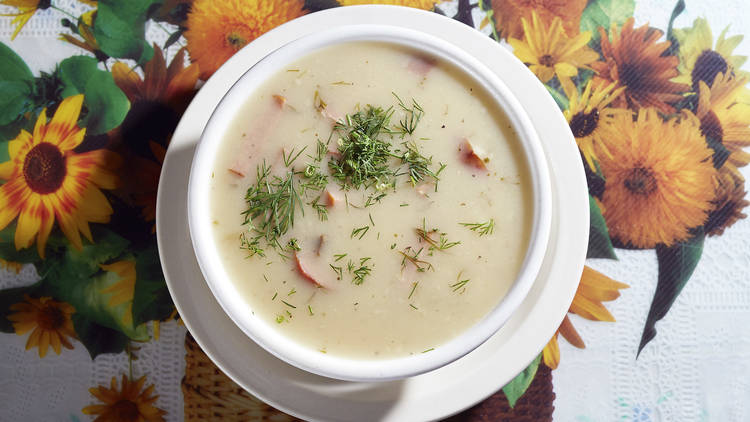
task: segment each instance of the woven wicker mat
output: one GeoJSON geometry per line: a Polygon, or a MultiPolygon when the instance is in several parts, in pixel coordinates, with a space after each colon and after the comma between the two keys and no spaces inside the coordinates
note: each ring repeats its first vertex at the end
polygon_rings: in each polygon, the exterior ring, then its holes
{"type": "MultiPolygon", "coordinates": [[[[184,397],[185,421],[295,421],[298,420],[267,405],[249,394],[218,369],[200,348],[190,334],[186,334],[185,346],[187,353],[185,375],[182,382],[182,389],[184,397]]],[[[511,409],[502,392],[496,393],[481,403],[465,411],[446,420],[446,422],[488,421],[529,422],[551,421],[555,395],[552,388],[552,373],[545,365],[540,365],[537,375],[526,393],[516,404],[515,408],[511,409]]]]}

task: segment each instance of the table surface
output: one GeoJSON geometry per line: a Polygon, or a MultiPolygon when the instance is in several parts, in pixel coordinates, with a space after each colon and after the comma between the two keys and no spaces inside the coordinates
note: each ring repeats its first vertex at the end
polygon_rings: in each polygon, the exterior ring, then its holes
{"type": "MultiPolygon", "coordinates": [[[[430,0],[405,0],[392,2],[436,11],[468,24],[511,49],[543,81],[570,123],[588,170],[591,214],[590,257],[568,317],[551,343],[530,368],[485,402],[450,420],[494,420],[500,415],[550,414],[560,421],[662,420],[699,421],[744,421],[750,419],[750,362],[750,239],[745,182],[750,142],[750,92],[747,88],[750,42],[742,39],[750,18],[750,4],[740,0],[718,2],[633,0],[552,1],[504,0],[434,2],[430,0]]],[[[160,164],[177,121],[200,84],[233,53],[230,44],[212,42],[211,36],[241,44],[283,22],[337,2],[251,0],[214,3],[208,0],[58,1],[0,0],[0,22],[0,260],[0,420],[86,420],[94,416],[125,415],[131,402],[150,420],[181,420],[194,413],[195,397],[183,388],[200,377],[195,352],[185,349],[185,332],[164,285],[154,235],[154,209],[160,164]]]]}

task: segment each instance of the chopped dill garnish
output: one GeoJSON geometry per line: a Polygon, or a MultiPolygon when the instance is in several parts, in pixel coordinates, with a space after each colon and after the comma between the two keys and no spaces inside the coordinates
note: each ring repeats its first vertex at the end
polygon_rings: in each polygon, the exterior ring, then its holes
{"type": "Polygon", "coordinates": [[[343,276],[343,272],[342,267],[338,266],[335,266],[331,264],[328,265],[334,270],[334,271],[337,275],[337,279],[339,279],[340,280],[343,276]]]}
{"type": "Polygon", "coordinates": [[[268,282],[269,282],[269,281],[266,275],[264,274],[262,275],[265,281],[268,282]]]}
{"type": "Polygon", "coordinates": [[[296,309],[296,306],[293,305],[283,300],[281,300],[282,303],[291,308],[296,309]]]}
{"type": "MultiPolygon", "coordinates": [[[[270,175],[271,167],[266,165],[265,160],[257,169],[257,179],[255,184],[250,186],[246,193],[245,200],[248,208],[242,214],[244,218],[243,224],[250,226],[248,231],[256,233],[250,240],[244,232],[241,238],[241,247],[248,250],[251,256],[256,254],[264,256],[263,250],[259,244],[259,240],[263,238],[270,245],[281,250],[278,238],[286,233],[294,224],[295,213],[299,209],[304,216],[303,204],[296,180],[296,173],[290,169],[283,178],[270,175]]],[[[284,154],[284,162],[292,164],[297,157],[288,157],[284,154]]]]}
{"type": "Polygon", "coordinates": [[[419,283],[420,282],[413,282],[412,284],[412,288],[408,297],[408,299],[411,299],[419,283]]]}
{"type": "Polygon", "coordinates": [[[461,280],[462,272],[459,272],[456,283],[450,285],[450,288],[452,288],[453,292],[457,292],[458,290],[465,289],[465,286],[469,283],[470,279],[467,279],[461,280]]]}
{"type": "Polygon", "coordinates": [[[372,217],[371,213],[368,213],[369,219],[373,227],[375,227],[375,224],[372,217]]]}
{"type": "Polygon", "coordinates": [[[409,246],[402,251],[397,251],[403,256],[401,264],[402,269],[406,267],[408,262],[415,266],[418,272],[424,272],[427,270],[435,270],[429,262],[419,259],[419,256],[423,250],[423,248],[418,249],[420,250],[415,251],[409,246]]]}
{"type": "Polygon", "coordinates": [[[354,277],[353,282],[356,285],[360,285],[364,282],[365,277],[371,274],[371,267],[364,264],[371,258],[367,257],[368,258],[361,258],[359,267],[353,270],[354,277]]]}
{"type": "Polygon", "coordinates": [[[293,287],[287,295],[288,296],[290,296],[296,293],[296,289],[294,288],[293,287]]]}
{"type": "Polygon", "coordinates": [[[418,309],[415,305],[411,304],[409,306],[416,310],[418,310],[418,309]]]}
{"type": "Polygon", "coordinates": [[[377,193],[379,194],[375,194],[369,195],[364,205],[365,208],[376,203],[379,203],[381,199],[387,195],[386,193],[377,193]]]}
{"type": "Polygon", "coordinates": [[[391,152],[391,144],[385,140],[381,139],[381,135],[393,133],[388,127],[393,113],[393,107],[385,109],[368,105],[365,110],[361,110],[338,121],[334,126],[334,130],[338,135],[338,151],[342,157],[329,161],[329,166],[332,172],[332,177],[338,181],[344,189],[376,186],[381,185],[390,186],[395,172],[389,167],[389,159],[395,155],[391,152]]]}
{"type": "Polygon", "coordinates": [[[438,174],[444,168],[441,164],[441,170],[434,172],[429,168],[432,164],[432,157],[427,158],[420,153],[416,144],[412,141],[402,143],[405,150],[400,158],[403,164],[407,165],[410,182],[413,186],[424,180],[425,177],[430,176],[436,183],[439,179],[438,174]]]}
{"type": "Polygon", "coordinates": [[[490,220],[486,222],[470,223],[458,223],[463,226],[464,226],[477,233],[481,236],[494,233],[494,219],[490,219],[490,220]]]}
{"type": "Polygon", "coordinates": [[[427,349],[421,352],[421,353],[425,353],[435,350],[434,348],[430,348],[428,349],[427,349]]]}
{"type": "Polygon", "coordinates": [[[288,155],[285,150],[282,150],[282,156],[284,164],[287,167],[291,167],[292,165],[297,159],[304,151],[307,147],[308,146],[306,146],[301,149],[295,154],[295,148],[292,148],[289,153],[288,155]]]}
{"type": "Polygon", "coordinates": [[[394,248],[398,245],[395,243],[393,243],[390,247],[391,250],[396,249],[394,248]]]}
{"type": "Polygon", "coordinates": [[[397,99],[399,107],[404,111],[406,115],[404,119],[400,120],[398,127],[402,135],[408,134],[411,135],[415,130],[424,113],[424,111],[420,105],[413,98],[411,107],[407,107],[402,100],[396,93],[392,92],[392,95],[397,99]]]}
{"type": "Polygon", "coordinates": [[[334,254],[335,261],[337,262],[347,256],[347,253],[342,253],[344,254],[334,254]]]}
{"type": "Polygon", "coordinates": [[[335,82],[331,83],[331,85],[354,85],[354,83],[350,82],[340,81],[335,82]]]}
{"type": "Polygon", "coordinates": [[[399,205],[401,206],[399,207],[405,207],[410,205],[407,203],[403,203],[399,205]]]}
{"type": "Polygon", "coordinates": [[[314,93],[314,99],[313,104],[315,108],[319,111],[320,111],[324,110],[327,106],[326,102],[322,99],[318,90],[317,89],[314,93]]]}
{"type": "Polygon", "coordinates": [[[308,305],[308,310],[310,315],[313,316],[314,314],[312,309],[310,305],[308,305]]]}
{"type": "Polygon", "coordinates": [[[319,195],[312,201],[308,203],[317,213],[320,220],[323,221],[327,221],[328,217],[328,208],[323,204],[319,202],[321,200],[321,196],[319,195]]]}
{"type": "Polygon", "coordinates": [[[365,236],[368,231],[370,227],[371,226],[364,226],[362,227],[353,229],[350,238],[358,237],[360,240],[365,236]]]}
{"type": "Polygon", "coordinates": [[[448,241],[446,233],[442,232],[435,228],[429,231],[426,228],[426,221],[423,217],[423,224],[421,228],[416,228],[415,231],[419,238],[430,245],[429,250],[439,250],[443,251],[458,245],[462,242],[456,241],[452,242],[448,241]],[[439,239],[435,239],[431,236],[439,232],[439,239]]]}
{"type": "Polygon", "coordinates": [[[294,316],[288,311],[290,310],[285,310],[285,312],[289,318],[290,319],[294,316]]]}
{"type": "Polygon", "coordinates": [[[275,300],[275,299],[278,295],[277,291],[272,298],[272,301],[275,300]]]}
{"type": "Polygon", "coordinates": [[[285,321],[285,317],[282,315],[277,315],[276,319],[276,323],[280,324],[284,322],[285,321]]]}
{"type": "Polygon", "coordinates": [[[301,247],[300,247],[297,239],[295,238],[290,238],[287,244],[287,249],[293,251],[301,251],[301,247]]]}
{"type": "Polygon", "coordinates": [[[261,235],[251,236],[246,232],[242,232],[240,235],[240,248],[248,251],[248,257],[251,257],[255,255],[258,255],[262,257],[265,257],[264,249],[260,247],[259,239],[263,237],[261,235]]]}

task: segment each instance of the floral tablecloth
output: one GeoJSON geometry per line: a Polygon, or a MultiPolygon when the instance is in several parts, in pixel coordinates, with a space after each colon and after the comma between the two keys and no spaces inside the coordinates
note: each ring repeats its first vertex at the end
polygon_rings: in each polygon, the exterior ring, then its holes
{"type": "MultiPolygon", "coordinates": [[[[516,407],[516,420],[553,407],[555,421],[746,421],[750,419],[750,227],[745,215],[750,138],[749,41],[742,39],[750,23],[750,5],[744,1],[558,0],[384,1],[434,11],[471,25],[513,51],[547,87],[567,119],[578,144],[588,181],[591,222],[588,261],[570,311],[555,335],[533,364],[479,408],[459,416],[458,420],[493,420],[495,406],[516,407]],[[555,394],[536,402],[523,397],[530,385],[551,382],[555,394]]],[[[0,287],[0,415],[0,420],[182,420],[186,403],[180,386],[185,373],[185,333],[163,280],[155,242],[155,202],[159,171],[171,134],[195,91],[228,57],[261,34],[293,18],[325,8],[377,2],[353,0],[0,0],[0,287]]]]}

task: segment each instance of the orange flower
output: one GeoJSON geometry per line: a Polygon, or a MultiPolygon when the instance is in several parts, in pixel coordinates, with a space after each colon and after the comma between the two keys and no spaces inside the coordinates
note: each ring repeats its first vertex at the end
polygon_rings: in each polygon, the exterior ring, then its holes
{"type": "Polygon", "coordinates": [[[305,14],[302,0],[252,0],[248,1],[236,0],[215,1],[211,0],[196,0],[193,4],[186,23],[187,30],[184,34],[191,60],[200,64],[201,79],[207,79],[227,60],[248,43],[264,33],[288,21],[305,14]]]}
{"type": "Polygon", "coordinates": [[[116,378],[113,377],[109,388],[103,385],[88,389],[90,393],[104,404],[85,406],[81,411],[88,415],[98,415],[93,422],[147,422],[164,421],[165,411],[154,406],[154,402],[158,399],[159,395],[152,395],[154,388],[153,384],[141,391],[146,381],[145,375],[132,383],[125,375],[122,375],[121,390],[117,388],[116,378]]]}
{"type": "Polygon", "coordinates": [[[614,24],[608,36],[601,27],[601,49],[605,61],[591,64],[591,68],[597,73],[594,77],[595,84],[607,84],[614,82],[626,88],[622,96],[613,104],[617,107],[629,107],[636,111],[642,107],[655,107],[664,113],[672,113],[675,109],[667,103],[673,103],[682,99],[682,93],[690,88],[686,85],[669,81],[677,75],[678,58],[674,56],[661,56],[671,46],[669,41],[657,43],[664,33],[645,25],[634,30],[634,18],[629,18],[618,33],[614,24]]]}
{"type": "MultiPolygon", "coordinates": [[[[612,301],[620,296],[619,290],[630,287],[626,284],[617,282],[597,271],[585,266],[581,278],[577,291],[570,308],[569,312],[577,314],[582,317],[594,321],[602,321],[615,322],[614,318],[601,302],[612,301]]],[[[560,360],[559,346],[557,340],[559,333],[572,345],[578,348],[585,348],[585,344],[578,333],[567,315],[566,315],[560,327],[543,350],[543,358],[545,365],[552,369],[556,369],[560,360]]]]}
{"type": "Polygon", "coordinates": [[[599,161],[603,175],[606,181],[602,201],[604,208],[603,214],[612,237],[623,243],[639,248],[652,248],[659,244],[670,246],[689,237],[691,228],[700,226],[705,222],[713,197],[713,178],[716,173],[711,159],[712,155],[700,130],[698,119],[686,110],[680,117],[664,121],[654,108],[640,109],[635,122],[630,114],[615,114],[611,125],[603,127],[602,141],[611,155],[599,154],[599,161]]]}
{"type": "Polygon", "coordinates": [[[12,322],[16,334],[21,335],[33,330],[26,343],[26,351],[37,346],[40,359],[45,356],[50,345],[57,355],[61,354],[61,345],[68,349],[74,349],[68,338],[76,338],[71,316],[75,311],[74,307],[69,304],[53,300],[49,297],[34,298],[24,295],[25,302],[18,303],[11,305],[9,309],[16,312],[6,317],[12,322]]]}
{"type": "Polygon", "coordinates": [[[546,24],[550,24],[555,17],[561,18],[566,34],[570,37],[578,35],[581,16],[586,4],[586,0],[490,0],[499,35],[503,38],[519,38],[524,35],[521,18],[531,19],[531,15],[534,10],[546,24]]]}
{"type": "Polygon", "coordinates": [[[108,170],[117,166],[119,157],[108,151],[100,149],[76,154],[75,149],[84,139],[85,130],[78,127],[77,122],[83,102],[83,94],[65,98],[58,107],[52,119],[48,123],[45,108],[39,115],[32,134],[24,130],[9,144],[10,160],[0,164],[0,178],[8,181],[0,187],[0,229],[4,228],[18,216],[15,238],[15,245],[17,249],[30,247],[36,239],[38,254],[43,258],[48,237],[56,219],[63,232],[76,249],[82,249],[82,244],[79,232],[93,243],[89,222],[107,223],[113,211],[107,199],[99,189],[113,189],[116,184],[116,176],[108,170]]]}
{"type": "Polygon", "coordinates": [[[713,209],[709,212],[707,220],[704,227],[707,235],[712,236],[717,236],[722,234],[728,228],[741,219],[748,217],[743,211],[750,203],[745,197],[747,193],[744,186],[745,182],[744,178],[739,174],[735,174],[725,166],[720,169],[714,180],[714,188],[715,196],[712,201],[713,209]]]}
{"type": "Polygon", "coordinates": [[[433,10],[435,5],[444,0],[338,0],[339,4],[343,6],[375,4],[395,5],[416,8],[426,10],[433,10]]]}
{"type": "Polygon", "coordinates": [[[134,106],[139,102],[157,102],[170,105],[177,113],[182,112],[195,90],[200,71],[197,64],[193,64],[187,67],[184,66],[185,50],[180,48],[168,67],[161,49],[154,43],[154,56],[144,67],[144,79],[122,62],[116,62],[111,69],[114,81],[122,90],[134,106]]]}

